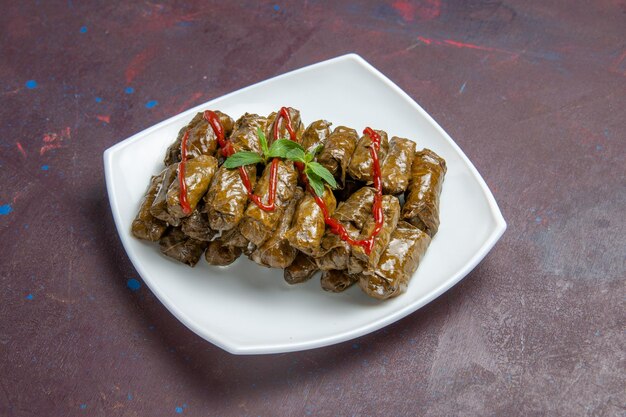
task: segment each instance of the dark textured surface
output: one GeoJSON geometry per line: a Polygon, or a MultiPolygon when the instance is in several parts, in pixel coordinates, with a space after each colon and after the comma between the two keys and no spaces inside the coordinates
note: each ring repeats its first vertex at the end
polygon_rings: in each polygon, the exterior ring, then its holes
{"type": "Polygon", "coordinates": [[[336,4],[332,2],[171,2],[173,3],[69,1],[4,2],[0,16],[0,413],[4,416],[333,415],[423,415],[427,416],[552,415],[618,416],[626,414],[626,237],[626,4],[622,1],[397,1],[336,4]],[[102,152],[111,145],[182,110],[270,76],[352,51],[359,53],[411,95],[445,128],[472,160],[493,191],[510,226],[499,244],[463,282],[429,305],[386,329],[347,343],[306,352],[266,356],[235,357],[198,338],[175,319],[141,283],[122,248],[113,225],[103,180],[102,152]]]}

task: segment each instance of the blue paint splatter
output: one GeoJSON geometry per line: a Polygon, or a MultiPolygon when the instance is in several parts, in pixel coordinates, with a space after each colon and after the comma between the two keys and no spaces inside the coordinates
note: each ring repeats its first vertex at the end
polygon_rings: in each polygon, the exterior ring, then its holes
{"type": "Polygon", "coordinates": [[[133,398],[132,394],[128,393],[127,395],[127,399],[130,400],[134,399],[133,398]]]}
{"type": "Polygon", "coordinates": [[[134,92],[134,88],[132,87],[126,87],[125,89],[125,93],[128,94],[132,94],[134,92]]]}
{"type": "Polygon", "coordinates": [[[280,11],[280,6],[278,5],[274,5],[273,8],[273,10],[277,12],[280,11]]]}
{"type": "Polygon", "coordinates": [[[188,27],[193,26],[193,22],[185,21],[179,21],[181,22],[177,22],[177,26],[182,27],[188,27]]]}
{"type": "Polygon", "coordinates": [[[29,228],[29,224],[24,224],[24,229],[28,229],[29,228]]]}
{"type": "Polygon", "coordinates": [[[32,294],[27,294],[29,295],[25,296],[25,299],[29,300],[33,300],[34,299],[34,295],[32,294]]]}
{"type": "Polygon", "coordinates": [[[466,86],[466,82],[464,82],[460,88],[459,93],[462,94],[463,94],[464,91],[466,86]]]}
{"type": "Polygon", "coordinates": [[[133,278],[132,278],[127,281],[127,286],[130,290],[135,291],[139,290],[141,287],[141,283],[137,280],[133,278]]]}
{"type": "Polygon", "coordinates": [[[603,149],[602,145],[598,145],[600,144],[596,145],[596,150],[599,151],[603,150],[603,149]]]}
{"type": "Polygon", "coordinates": [[[88,29],[87,26],[82,26],[80,29],[80,33],[86,33],[88,29]]]}
{"type": "Polygon", "coordinates": [[[146,108],[151,109],[158,105],[158,101],[154,100],[149,100],[145,105],[146,108]]]}
{"type": "Polygon", "coordinates": [[[83,410],[87,408],[87,404],[81,404],[80,407],[80,409],[84,409],[83,410]]]}
{"type": "Polygon", "coordinates": [[[9,204],[3,204],[5,205],[0,205],[0,215],[7,215],[13,211],[13,209],[11,205],[9,204]]]}
{"type": "Polygon", "coordinates": [[[50,170],[49,169],[49,165],[42,165],[41,168],[41,170],[46,171],[50,170]]]}
{"type": "Polygon", "coordinates": [[[25,86],[29,89],[33,89],[37,88],[38,85],[36,81],[34,80],[28,80],[25,84],[25,86]]]}
{"type": "Polygon", "coordinates": [[[361,346],[357,343],[354,343],[352,346],[353,349],[357,349],[361,346]]]}
{"type": "Polygon", "coordinates": [[[100,97],[96,97],[95,100],[97,103],[100,103],[104,100],[100,97]]]}
{"type": "Polygon", "coordinates": [[[178,405],[175,409],[176,413],[183,413],[183,408],[179,406],[178,405]]]}
{"type": "Polygon", "coordinates": [[[537,223],[541,223],[542,219],[542,217],[540,216],[536,216],[535,221],[537,223]]]}

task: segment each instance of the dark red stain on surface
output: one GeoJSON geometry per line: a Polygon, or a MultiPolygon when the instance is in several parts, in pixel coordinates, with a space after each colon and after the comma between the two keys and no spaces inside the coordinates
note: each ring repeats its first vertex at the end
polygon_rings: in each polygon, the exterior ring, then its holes
{"type": "Polygon", "coordinates": [[[133,57],[131,61],[128,65],[125,72],[125,79],[127,84],[131,84],[134,79],[141,73],[145,70],[149,63],[154,57],[158,51],[158,48],[147,48],[142,51],[133,57]]]}
{"type": "Polygon", "coordinates": [[[614,60],[611,64],[609,68],[609,72],[616,73],[622,75],[626,75],[626,50],[624,50],[619,57],[614,60]]]}
{"type": "Polygon", "coordinates": [[[97,119],[106,123],[110,123],[110,115],[96,115],[96,117],[97,119]]]}
{"type": "Polygon", "coordinates": [[[192,93],[189,97],[174,110],[175,113],[179,113],[184,111],[195,105],[200,98],[205,94],[202,92],[197,91],[197,92],[192,93]]]}
{"type": "Polygon", "coordinates": [[[414,21],[416,16],[421,20],[432,20],[438,18],[441,13],[441,4],[440,0],[426,0],[418,2],[414,2],[403,0],[399,0],[392,3],[392,7],[400,14],[404,21],[409,22],[414,21]]]}
{"type": "Polygon", "coordinates": [[[25,159],[27,157],[26,153],[23,147],[20,142],[16,142],[16,146],[18,150],[22,155],[25,159]]]}
{"type": "Polygon", "coordinates": [[[43,137],[43,145],[40,149],[40,155],[44,155],[48,151],[60,148],[63,146],[63,141],[69,139],[71,136],[71,127],[66,127],[59,133],[45,133],[43,137]]]}

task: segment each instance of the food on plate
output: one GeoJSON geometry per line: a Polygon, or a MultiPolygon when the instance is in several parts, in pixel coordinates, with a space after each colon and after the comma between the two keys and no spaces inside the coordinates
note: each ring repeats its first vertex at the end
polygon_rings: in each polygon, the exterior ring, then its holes
{"type": "Polygon", "coordinates": [[[425,232],[432,237],[437,233],[439,225],[439,203],[444,177],[447,170],[445,160],[429,149],[425,149],[416,153],[411,168],[409,186],[405,195],[405,203],[402,210],[402,218],[425,232]]]}
{"type": "Polygon", "coordinates": [[[417,268],[431,241],[430,236],[418,228],[404,221],[400,221],[391,236],[389,243],[379,260],[375,269],[364,272],[360,277],[359,284],[363,291],[374,298],[383,299],[397,296],[405,292],[412,274],[417,268]]]}
{"type": "Polygon", "coordinates": [[[208,242],[197,240],[185,235],[181,228],[175,227],[169,229],[159,241],[160,249],[163,254],[185,264],[191,266],[195,266],[207,247],[208,242]]]}
{"type": "MultiPolygon", "coordinates": [[[[360,138],[350,159],[348,170],[350,177],[356,180],[368,183],[373,182],[373,171],[372,167],[373,161],[371,155],[371,147],[374,146],[372,139],[369,134],[366,133],[360,138]]],[[[374,130],[380,137],[380,147],[378,150],[378,157],[381,162],[384,161],[389,146],[387,133],[381,130],[374,130]]]]}
{"type": "Polygon", "coordinates": [[[166,222],[155,217],[151,214],[150,209],[159,190],[163,179],[163,175],[157,175],[152,177],[150,184],[141,204],[139,211],[135,219],[133,220],[131,228],[132,233],[136,238],[152,241],[158,241],[166,230],[168,226],[166,222]]]}
{"type": "Polygon", "coordinates": [[[344,270],[328,270],[322,272],[321,281],[321,286],[324,290],[337,293],[342,292],[354,284],[359,281],[359,274],[351,274],[344,270]]]}
{"type": "MultiPolygon", "coordinates": [[[[210,118],[203,113],[197,113],[195,117],[191,120],[189,124],[181,129],[175,142],[168,148],[164,162],[166,166],[182,161],[181,144],[187,134],[187,143],[186,148],[187,158],[192,159],[197,156],[204,155],[213,156],[218,148],[217,135],[210,125],[210,118]]],[[[216,110],[214,113],[219,122],[220,126],[224,129],[226,135],[230,135],[232,131],[234,123],[231,117],[216,110]]]]}
{"type": "Polygon", "coordinates": [[[297,249],[290,245],[286,237],[287,231],[292,221],[296,207],[305,192],[299,187],[297,187],[292,198],[289,201],[280,218],[279,224],[270,237],[253,251],[250,258],[257,263],[268,267],[281,268],[285,268],[293,262],[297,253],[297,249]]]}
{"type": "Polygon", "coordinates": [[[360,139],[355,129],[339,125],[331,133],[331,122],[318,119],[305,128],[299,110],[289,107],[283,107],[266,117],[248,112],[235,121],[225,113],[209,110],[199,113],[183,128],[167,151],[162,172],[152,178],[131,228],[132,234],[141,240],[158,241],[162,254],[193,267],[203,255],[207,263],[216,266],[228,266],[244,255],[261,266],[283,269],[284,280],[290,284],[304,283],[321,270],[321,286],[325,291],[342,292],[357,282],[366,295],[379,299],[386,299],[402,294],[406,289],[439,226],[439,201],[446,169],[445,161],[431,150],[416,151],[415,142],[394,136],[389,142],[386,131],[365,128],[360,139]]]}
{"type": "MultiPolygon", "coordinates": [[[[304,253],[312,256],[319,251],[320,246],[325,230],[324,214],[321,207],[317,203],[314,195],[310,193],[306,193],[300,201],[297,206],[291,222],[291,227],[286,231],[285,237],[290,245],[296,249],[304,253]]],[[[325,204],[330,215],[332,215],[336,206],[336,201],[332,190],[329,186],[325,186],[323,194],[321,197],[325,204]]]]}
{"type": "Polygon", "coordinates": [[[358,134],[354,129],[343,126],[339,126],[325,139],[323,148],[317,156],[317,161],[331,173],[339,181],[339,188],[343,188],[349,163],[356,146],[358,139],[358,134]]]}
{"type": "Polygon", "coordinates": [[[412,163],[415,152],[416,146],[415,142],[403,138],[393,137],[390,142],[386,158],[384,160],[381,171],[383,190],[383,194],[388,194],[395,195],[403,193],[407,188],[409,184],[412,163]]]}
{"type": "MultiPolygon", "coordinates": [[[[211,186],[205,196],[207,216],[211,228],[215,230],[230,230],[238,225],[243,217],[245,209],[248,205],[248,192],[242,181],[239,171],[234,169],[228,169],[222,165],[213,178],[211,186]]],[[[256,165],[250,165],[245,167],[252,187],[256,184],[256,165]]]]}
{"type": "Polygon", "coordinates": [[[305,282],[311,278],[318,270],[315,260],[309,256],[301,252],[299,252],[292,263],[284,269],[284,280],[290,284],[296,284],[305,282]]]}

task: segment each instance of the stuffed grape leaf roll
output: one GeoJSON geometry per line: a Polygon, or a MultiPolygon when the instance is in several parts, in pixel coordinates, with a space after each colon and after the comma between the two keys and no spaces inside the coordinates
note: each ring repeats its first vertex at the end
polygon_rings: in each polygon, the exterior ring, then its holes
{"type": "MultiPolygon", "coordinates": [[[[290,135],[287,129],[287,122],[284,117],[279,117],[278,120],[279,124],[278,133],[278,137],[274,137],[274,128],[278,114],[274,112],[267,117],[267,126],[265,131],[265,135],[269,144],[278,139],[290,139],[290,135]]],[[[304,126],[301,120],[300,113],[297,109],[288,106],[287,110],[291,122],[291,126],[296,136],[296,142],[300,143],[304,130],[304,126]]]]}
{"type": "MultiPolygon", "coordinates": [[[[248,204],[248,194],[240,175],[239,169],[229,169],[222,165],[214,176],[208,192],[205,196],[207,215],[211,228],[215,230],[229,230],[237,226],[243,217],[245,209],[248,204]]],[[[256,165],[249,165],[245,167],[248,174],[252,188],[256,182],[256,165]]]]}
{"type": "MultiPolygon", "coordinates": [[[[399,201],[397,197],[389,195],[382,195],[383,223],[382,227],[374,240],[374,244],[371,251],[368,255],[362,246],[357,246],[353,247],[348,269],[350,273],[358,273],[368,269],[373,269],[376,265],[382,253],[386,247],[393,231],[396,227],[401,212],[399,201]]],[[[372,233],[377,225],[374,216],[370,215],[367,219],[361,231],[360,239],[367,239],[372,233]]]]}
{"type": "Polygon", "coordinates": [[[435,235],[439,226],[439,208],[440,196],[443,182],[446,171],[446,165],[445,160],[429,149],[425,149],[416,153],[411,168],[411,176],[408,189],[405,194],[405,203],[402,210],[402,218],[417,227],[424,231],[431,237],[435,235]]]}
{"type": "Polygon", "coordinates": [[[172,228],[159,240],[160,249],[163,254],[176,260],[192,267],[195,266],[203,253],[208,243],[206,242],[187,237],[180,228],[172,228]]]}
{"type": "Polygon", "coordinates": [[[320,281],[322,289],[326,291],[338,293],[344,291],[358,281],[359,281],[360,274],[350,274],[344,270],[328,270],[322,272],[321,281],[320,281]]]}
{"type": "Polygon", "coordinates": [[[230,265],[241,255],[242,251],[241,247],[225,245],[222,239],[219,238],[210,242],[209,241],[205,254],[205,259],[209,265],[223,266],[230,265]]]}
{"type": "MultiPolygon", "coordinates": [[[[323,213],[312,194],[307,192],[300,201],[295,211],[290,227],[285,236],[290,245],[304,253],[312,256],[319,251],[320,244],[325,232],[325,221],[323,213]]],[[[336,201],[332,191],[327,185],[322,196],[322,198],[331,216],[336,208],[336,201]]]]}
{"type": "Polygon", "coordinates": [[[358,283],[365,293],[377,299],[385,299],[397,296],[405,292],[409,282],[420,262],[430,243],[431,239],[425,232],[405,221],[399,221],[396,228],[392,234],[389,243],[380,258],[377,266],[374,271],[365,271],[358,283]]]}
{"type": "Polygon", "coordinates": [[[190,216],[186,217],[181,220],[181,229],[186,235],[197,240],[206,241],[211,241],[217,233],[217,232],[210,227],[208,219],[203,207],[199,204],[190,216]]]}
{"type": "Polygon", "coordinates": [[[297,205],[304,193],[300,187],[297,187],[293,196],[284,210],[277,228],[274,232],[271,237],[253,251],[250,258],[257,263],[264,266],[276,268],[285,268],[293,262],[297,254],[297,250],[290,245],[285,235],[291,223],[297,205]]]}
{"type": "MultiPolygon", "coordinates": [[[[189,134],[187,141],[187,158],[192,159],[200,155],[214,155],[218,145],[217,137],[211,126],[204,117],[201,111],[187,125],[181,129],[175,142],[168,148],[164,162],[166,166],[181,161],[181,146],[184,135],[188,130],[189,134]]],[[[231,117],[219,111],[215,111],[227,138],[233,130],[234,121],[231,117]]]]}
{"type": "Polygon", "coordinates": [[[393,137],[390,142],[388,151],[381,168],[381,175],[382,179],[383,193],[395,195],[402,193],[406,190],[409,184],[411,168],[416,147],[415,142],[403,138],[393,137]]]}
{"type": "Polygon", "coordinates": [[[152,241],[158,241],[166,230],[168,226],[166,222],[155,217],[151,214],[150,209],[158,192],[163,180],[163,173],[152,177],[151,180],[150,185],[144,197],[137,215],[135,219],[133,220],[131,228],[132,233],[136,238],[152,241]]]}
{"type": "MultiPolygon", "coordinates": [[[[274,203],[275,203],[275,209],[270,211],[263,210],[254,203],[248,204],[244,217],[240,223],[239,228],[242,235],[251,242],[258,246],[270,237],[280,220],[284,210],[293,196],[297,185],[297,171],[291,161],[278,160],[276,192],[274,203]]],[[[254,194],[262,196],[262,202],[266,204],[269,198],[271,163],[265,166],[265,168],[254,189],[254,194]]]]}
{"type": "Polygon", "coordinates": [[[167,194],[170,187],[177,177],[178,167],[179,163],[173,163],[165,168],[160,175],[161,175],[160,185],[150,208],[150,213],[156,218],[166,222],[172,226],[180,226],[180,219],[170,214],[167,209],[167,194]]]}
{"type": "Polygon", "coordinates": [[[298,252],[293,262],[284,269],[284,280],[290,284],[296,284],[305,282],[311,278],[318,270],[315,260],[302,252],[298,252]]]}
{"type": "MultiPolygon", "coordinates": [[[[217,169],[218,164],[217,159],[211,156],[202,155],[187,161],[185,165],[184,176],[187,192],[187,201],[192,211],[194,210],[207,191],[210,184],[211,180],[217,169]]],[[[167,210],[169,214],[175,218],[182,218],[190,215],[192,213],[185,213],[180,202],[180,182],[178,177],[180,174],[180,163],[177,178],[171,184],[167,193],[167,210]]]]}
{"type": "Polygon", "coordinates": [[[236,122],[229,140],[235,152],[244,151],[261,152],[261,147],[257,129],[265,130],[268,122],[265,117],[254,114],[246,113],[236,121],[236,122]]]}
{"type": "Polygon", "coordinates": [[[311,123],[305,130],[302,137],[301,142],[302,147],[306,150],[309,150],[314,148],[325,143],[326,139],[330,134],[330,129],[331,123],[325,120],[318,120],[311,123]]]}
{"type": "MultiPolygon", "coordinates": [[[[353,178],[357,180],[369,183],[373,182],[373,162],[370,149],[373,146],[371,138],[368,134],[364,134],[359,140],[353,153],[348,168],[348,174],[353,178]]],[[[389,146],[387,133],[381,130],[376,130],[374,131],[380,135],[381,143],[378,152],[378,157],[381,164],[385,159],[389,146]]]]}
{"type": "MultiPolygon", "coordinates": [[[[366,223],[368,218],[372,216],[371,212],[375,193],[374,189],[367,187],[363,187],[344,202],[340,203],[332,217],[340,222],[344,227],[351,238],[356,239],[359,237],[361,230],[366,223]]],[[[315,257],[319,269],[324,271],[334,269],[340,270],[347,269],[349,265],[349,261],[353,247],[338,236],[327,229],[322,239],[319,250],[315,257]]]]}
{"type": "Polygon", "coordinates": [[[356,130],[343,126],[338,126],[327,138],[321,151],[317,156],[317,161],[332,173],[338,183],[339,188],[343,188],[350,159],[355,149],[358,138],[356,130]]]}

